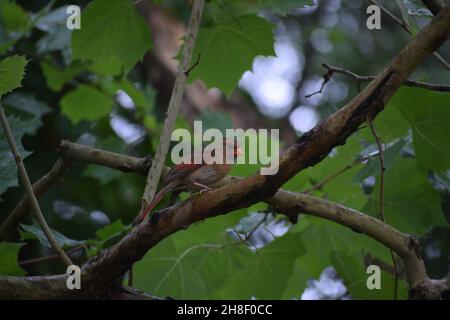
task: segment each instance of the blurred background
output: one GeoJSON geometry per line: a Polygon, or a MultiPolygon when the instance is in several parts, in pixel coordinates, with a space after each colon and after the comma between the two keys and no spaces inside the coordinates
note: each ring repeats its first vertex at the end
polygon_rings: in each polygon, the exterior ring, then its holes
{"type": "MultiPolygon", "coordinates": [[[[237,89],[228,98],[215,88],[208,89],[198,80],[188,86],[177,127],[190,128],[194,120],[203,120],[207,127],[230,128],[280,128],[282,148],[288,146],[357,94],[358,86],[354,80],[336,73],[320,93],[307,98],[311,94],[320,91],[326,71],[322,63],[338,66],[360,75],[376,75],[408,42],[411,36],[396,23],[383,14],[381,30],[367,30],[366,25],[368,0],[322,0],[310,7],[293,9],[285,15],[264,9],[258,14],[274,24],[275,49],[276,57],[255,57],[251,69],[243,73],[237,89]]],[[[83,8],[89,1],[56,1],[47,17],[26,37],[21,38],[8,54],[24,54],[31,59],[28,66],[23,88],[6,97],[3,104],[13,106],[24,99],[40,107],[45,111],[36,130],[25,135],[23,141],[24,148],[34,152],[24,161],[33,182],[47,172],[57,159],[57,148],[62,139],[141,157],[154,153],[158,143],[164,115],[169,101],[178,63],[176,57],[191,9],[189,1],[169,0],[160,5],[154,5],[149,1],[140,1],[136,6],[150,28],[153,39],[153,49],[131,71],[128,78],[131,87],[105,88],[105,81],[88,72],[80,72],[55,91],[48,86],[42,65],[47,62],[67,67],[71,59],[70,32],[57,27],[66,5],[76,2],[83,8]],[[113,91],[115,98],[113,110],[108,117],[96,122],[82,121],[75,125],[61,114],[59,104],[62,97],[75,86],[93,79],[99,87],[113,91]]],[[[78,241],[95,237],[97,230],[120,219],[124,225],[130,223],[137,212],[144,185],[144,178],[99,167],[74,164],[62,183],[38,198],[49,224],[69,238],[78,241]]],[[[442,277],[449,271],[450,253],[450,234],[447,228],[436,228],[421,240],[424,247],[424,256],[432,277],[442,277]]],[[[296,298],[313,299],[351,299],[344,285],[333,268],[325,268],[319,278],[310,279],[305,290],[297,293],[296,298]]],[[[288,222],[267,214],[256,208],[246,214],[247,223],[253,225],[266,217],[266,221],[257,226],[249,240],[255,248],[260,248],[284,233],[291,227],[288,222]]],[[[20,252],[21,267],[30,275],[61,272],[62,266],[55,258],[36,262],[30,259],[51,254],[52,250],[30,239],[20,252]]],[[[411,76],[415,79],[439,83],[450,83],[450,72],[431,57],[411,76]]],[[[6,218],[23,195],[23,189],[17,186],[8,189],[0,198],[0,221],[6,218]]],[[[225,12],[231,16],[243,13],[252,1],[225,2],[225,12]]],[[[223,10],[224,3],[211,1],[210,8],[204,12],[204,25],[210,24],[218,10],[223,10]]],[[[49,2],[42,0],[16,2],[28,12],[38,12],[49,2]]],[[[450,213],[450,199],[448,191],[444,186],[441,193],[443,206],[448,217],[450,213]]],[[[396,1],[379,1],[397,16],[403,17],[396,1]]],[[[428,15],[412,15],[414,24],[420,28],[431,20],[428,15]]],[[[0,21],[0,44],[15,35],[8,34],[0,21]]],[[[85,260],[87,252],[75,250],[72,257],[79,263],[85,260]]],[[[450,61],[450,42],[438,51],[450,61]]],[[[249,175],[255,170],[247,167],[242,175],[249,175]]],[[[240,228],[246,228],[246,221],[240,221],[240,228]]],[[[32,219],[28,218],[24,223],[32,225],[32,219]]],[[[237,236],[231,231],[230,238],[237,236]]]]}

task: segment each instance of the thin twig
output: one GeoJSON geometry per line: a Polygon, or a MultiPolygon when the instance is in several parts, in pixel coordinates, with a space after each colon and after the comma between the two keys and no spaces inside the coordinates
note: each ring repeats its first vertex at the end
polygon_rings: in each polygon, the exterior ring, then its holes
{"type": "MultiPolygon", "coordinates": [[[[379,213],[381,221],[385,222],[384,207],[385,183],[385,170],[386,170],[384,158],[384,148],[378,135],[372,120],[373,120],[369,114],[367,121],[375,140],[379,151],[378,155],[380,164],[380,184],[379,207],[379,213]]],[[[399,275],[396,261],[394,253],[392,249],[389,250],[391,255],[394,271],[395,273],[394,278],[394,300],[397,300],[398,282],[398,277],[399,275]]]]}
{"type": "Polygon", "coordinates": [[[399,25],[406,31],[410,34],[412,34],[413,31],[409,25],[405,23],[405,21],[399,18],[391,12],[386,8],[374,0],[369,0],[369,2],[379,7],[381,11],[385,14],[392,20],[399,25]]]}
{"type": "Polygon", "coordinates": [[[201,55],[202,54],[198,53],[196,62],[188,69],[183,73],[187,76],[189,76],[190,72],[198,65],[199,65],[201,57],[201,55]]]}
{"type": "MultiPolygon", "coordinates": [[[[57,259],[60,257],[56,254],[52,254],[52,255],[43,256],[29,259],[25,260],[19,262],[20,265],[26,265],[38,263],[55,259],[57,259]]],[[[81,249],[85,249],[85,246],[82,244],[75,246],[72,248],[66,250],[66,252],[68,255],[73,253],[81,249]]]]}
{"type": "Polygon", "coordinates": [[[189,69],[191,59],[198,31],[200,24],[205,0],[195,0],[193,6],[192,12],[183,49],[182,61],[179,65],[177,75],[166,115],[163,131],[160,138],[160,142],[151,168],[149,171],[145,188],[142,200],[143,207],[153,199],[159,182],[169,147],[170,139],[181,104],[187,79],[185,71],[189,69]]]}
{"type": "MultiPolygon", "coordinates": [[[[374,0],[369,0],[369,2],[379,7],[383,13],[384,13],[396,23],[398,24],[406,31],[411,35],[413,35],[413,31],[412,29],[407,22],[402,20],[397,17],[387,9],[374,0]]],[[[450,71],[450,64],[437,52],[433,52],[433,56],[440,62],[443,67],[450,71]]]]}
{"type": "MultiPolygon", "coordinates": [[[[0,241],[9,240],[14,233],[19,223],[28,215],[31,204],[26,193],[17,205],[0,226],[0,241]]],[[[33,184],[33,188],[34,194],[38,197],[59,182],[63,178],[69,167],[69,162],[59,158],[49,172],[33,184]]]]}
{"type": "Polygon", "coordinates": [[[323,80],[320,89],[317,91],[307,95],[305,95],[305,98],[308,99],[318,94],[322,94],[324,88],[329,81],[330,81],[333,74],[333,72],[329,71],[323,76],[323,80]]]}
{"type": "Polygon", "coordinates": [[[313,191],[317,190],[321,190],[325,185],[341,175],[356,166],[360,164],[361,163],[356,161],[346,166],[336,172],[315,185],[308,189],[303,191],[304,193],[309,194],[313,191]]]}
{"type": "MultiPolygon", "coordinates": [[[[336,73],[344,75],[349,77],[353,79],[358,83],[371,81],[375,79],[375,76],[361,76],[354,73],[353,72],[343,68],[324,63],[322,64],[328,71],[325,76],[330,73],[332,74],[336,73]]],[[[412,87],[417,87],[433,91],[442,92],[450,92],[450,85],[433,84],[425,82],[413,80],[405,80],[404,85],[412,87]]]]}
{"type": "Polygon", "coordinates": [[[384,154],[384,148],[374,126],[371,116],[370,118],[370,115],[367,119],[368,124],[370,128],[375,140],[379,151],[378,155],[380,163],[380,167],[381,171],[380,176],[380,190],[379,211],[380,219],[385,222],[384,209],[384,175],[386,168],[385,169],[384,154]]]}
{"type": "Polygon", "coordinates": [[[58,243],[53,236],[49,227],[46,222],[38,203],[36,196],[33,191],[33,188],[30,181],[18,149],[12,132],[5,114],[3,108],[0,103],[0,120],[13,155],[15,159],[18,168],[19,174],[23,184],[24,185],[37,219],[46,237],[53,248],[57,253],[63,262],[68,266],[72,265],[73,263],[64,251],[60,248],[58,243]]]}
{"type": "Polygon", "coordinates": [[[378,153],[366,157],[357,159],[350,164],[349,164],[344,167],[323,180],[315,185],[308,189],[303,191],[303,193],[308,194],[309,194],[313,191],[317,190],[321,190],[324,186],[333,180],[346,172],[351,169],[365,162],[378,154],[378,153]]]}

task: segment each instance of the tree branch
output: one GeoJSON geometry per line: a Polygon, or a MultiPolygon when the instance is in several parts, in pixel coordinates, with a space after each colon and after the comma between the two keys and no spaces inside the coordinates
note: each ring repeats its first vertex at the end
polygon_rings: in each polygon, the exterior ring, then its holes
{"type": "MultiPolygon", "coordinates": [[[[344,144],[346,140],[370,116],[375,117],[384,107],[395,92],[422,61],[450,37],[450,4],[405,47],[383,72],[356,97],[309,133],[301,137],[294,145],[289,148],[281,158],[278,173],[272,176],[264,176],[257,174],[224,187],[200,194],[156,214],[146,223],[139,226],[114,246],[102,252],[83,267],[88,281],[93,281],[102,286],[126,272],[131,265],[142,258],[149,249],[174,232],[189,227],[192,223],[248,206],[273,196],[281,186],[301,170],[314,165],[322,160],[336,146],[344,144]]],[[[410,275],[411,283],[422,282],[426,274],[423,269],[423,275],[410,275]]]]}
{"type": "Polygon", "coordinates": [[[2,126],[5,133],[6,138],[10,147],[18,168],[20,178],[26,190],[27,195],[30,200],[31,204],[37,220],[41,228],[52,247],[57,253],[63,262],[68,266],[73,264],[70,259],[62,249],[60,248],[58,243],[53,236],[51,231],[42,213],[32,186],[21,156],[17,147],[14,137],[3,109],[2,105],[0,103],[0,121],[2,126]]]}
{"type": "Polygon", "coordinates": [[[174,128],[175,122],[180,109],[186,83],[189,72],[191,59],[197,35],[201,20],[204,4],[204,0],[195,0],[193,6],[192,12],[187,32],[186,39],[184,43],[182,61],[179,66],[174,86],[166,115],[163,132],[160,138],[160,142],[151,168],[148,174],[147,180],[143,196],[143,203],[146,204],[152,200],[156,192],[171,140],[171,135],[174,128]]]}
{"type": "MultiPolygon", "coordinates": [[[[373,136],[376,142],[378,149],[378,154],[380,165],[380,179],[379,212],[380,220],[385,222],[384,208],[385,186],[385,173],[386,169],[384,157],[384,148],[381,139],[378,135],[375,127],[372,120],[369,115],[367,121],[373,136]]],[[[397,265],[394,254],[391,248],[390,252],[392,260],[394,272],[394,300],[397,300],[398,278],[399,275],[397,265]]]]}
{"type": "MultiPolygon", "coordinates": [[[[423,295],[425,289],[421,290],[422,298],[439,299],[441,293],[449,289],[449,284],[444,280],[432,280],[428,279],[423,261],[421,258],[417,242],[412,236],[402,233],[391,226],[377,219],[346,207],[332,202],[305,194],[280,190],[271,198],[266,200],[276,211],[285,215],[295,222],[300,213],[312,215],[341,224],[357,232],[362,233],[378,241],[387,247],[395,251],[404,261],[409,285],[417,296],[419,288],[425,288],[427,293],[423,295]]],[[[31,283],[30,278],[10,277],[0,277],[0,298],[6,297],[11,298],[9,291],[16,287],[8,288],[8,284],[14,284],[20,287],[26,286],[14,292],[22,297],[33,298],[26,292],[33,284],[42,296],[36,294],[35,298],[70,298],[103,297],[107,295],[103,290],[88,289],[79,296],[76,292],[67,296],[67,288],[57,284],[66,280],[65,276],[53,276],[49,277],[34,277],[31,283]],[[45,294],[39,290],[45,285],[45,294]],[[60,291],[58,296],[54,290],[60,291]]],[[[221,183],[225,185],[240,179],[235,177],[230,177],[221,183]]],[[[139,231],[133,230],[134,235],[139,231]]],[[[87,282],[83,278],[83,283],[87,282]]]]}
{"type": "Polygon", "coordinates": [[[359,158],[355,160],[351,163],[340,169],[331,175],[327,177],[323,180],[317,183],[310,188],[306,190],[302,192],[308,194],[316,190],[321,190],[324,186],[330,182],[343,174],[353,168],[364,163],[371,158],[377,154],[375,154],[363,158],[359,158]]]}
{"type": "Polygon", "coordinates": [[[97,149],[89,146],[73,143],[66,140],[63,140],[60,144],[58,151],[63,159],[76,162],[92,164],[97,164],[124,172],[135,172],[146,176],[152,164],[152,160],[150,156],[143,158],[138,158],[130,156],[97,149]]]}
{"type": "MultiPolygon", "coordinates": [[[[371,3],[376,5],[390,18],[395,22],[400,25],[403,29],[411,35],[413,35],[413,30],[407,22],[398,18],[392,13],[387,9],[379,4],[377,1],[373,0],[369,0],[371,3]]],[[[432,55],[440,62],[443,67],[450,71],[450,64],[437,52],[433,52],[432,55]]],[[[431,3],[437,4],[436,0],[432,0],[430,1],[426,1],[423,3],[427,2],[431,7],[431,3]]]]}
{"type": "MultiPolygon", "coordinates": [[[[29,197],[25,194],[21,200],[0,226],[0,241],[6,241],[10,239],[14,233],[18,225],[28,214],[30,207],[29,197]]],[[[33,188],[34,194],[38,197],[59,182],[60,182],[67,171],[69,167],[69,163],[59,158],[49,172],[33,184],[33,188]]]]}
{"type": "MultiPolygon", "coordinates": [[[[139,158],[98,149],[92,147],[63,140],[60,144],[58,151],[61,157],[54,165],[49,172],[33,184],[34,195],[39,196],[44,193],[59,182],[67,172],[70,162],[76,162],[88,164],[95,164],[107,167],[124,172],[131,172],[146,176],[151,166],[152,161],[150,156],[142,158],[139,158]]],[[[11,238],[19,223],[29,214],[30,204],[26,193],[14,209],[0,226],[0,241],[5,241],[11,238]]]]}
{"type": "MultiPolygon", "coordinates": [[[[377,77],[373,76],[361,76],[343,68],[338,67],[323,63],[322,65],[327,69],[329,73],[334,74],[332,73],[337,73],[342,74],[351,78],[358,82],[358,83],[372,81],[377,77]]],[[[439,92],[450,92],[450,85],[433,84],[425,82],[413,80],[405,80],[404,85],[412,87],[417,87],[439,92]]]]}
{"type": "MultiPolygon", "coordinates": [[[[271,201],[281,186],[300,171],[323,160],[334,147],[344,144],[347,138],[359,128],[369,115],[373,118],[381,111],[395,92],[423,60],[450,37],[450,4],[403,49],[381,73],[357,96],[345,106],[336,112],[309,133],[303,136],[281,156],[278,174],[271,176],[263,176],[258,174],[242,179],[234,179],[233,183],[214,190],[202,193],[155,214],[147,221],[134,229],[119,242],[90,259],[82,268],[83,280],[87,287],[75,294],[87,297],[104,297],[108,291],[114,288],[115,280],[121,277],[134,263],[142,258],[146,252],[168,236],[182,229],[186,229],[195,222],[227,213],[239,208],[247,207],[260,201],[271,201]]],[[[360,230],[370,236],[396,251],[403,260],[407,269],[407,277],[413,297],[437,299],[448,280],[432,280],[428,278],[415,241],[409,236],[403,234],[383,222],[350,209],[305,195],[299,201],[298,194],[293,194],[298,199],[297,207],[287,211],[294,222],[300,210],[304,210],[325,218],[328,216],[347,224],[355,230],[360,230]],[[308,207],[305,199],[311,200],[308,207]],[[319,205],[324,206],[321,211],[319,205]]],[[[65,287],[62,295],[68,295],[65,287]]],[[[0,277],[0,285],[5,280],[0,277]]],[[[39,291],[40,286],[36,284],[39,291]]]]}
{"type": "MultiPolygon", "coordinates": [[[[402,233],[391,226],[377,219],[359,212],[328,201],[304,194],[283,191],[277,193],[273,198],[268,201],[279,212],[293,218],[301,213],[317,216],[343,225],[357,232],[367,235],[381,243],[398,254],[404,262],[409,286],[412,291],[421,286],[423,286],[430,290],[424,294],[424,290],[420,290],[420,299],[441,299],[441,295],[444,291],[449,289],[449,286],[433,286],[437,281],[428,278],[424,263],[420,255],[419,243],[412,236],[402,233]]],[[[416,297],[419,298],[418,291],[416,297]]]]}

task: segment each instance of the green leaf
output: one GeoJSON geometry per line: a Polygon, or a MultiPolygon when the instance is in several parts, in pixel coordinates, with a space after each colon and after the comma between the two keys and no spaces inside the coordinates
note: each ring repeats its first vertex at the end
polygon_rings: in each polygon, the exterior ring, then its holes
{"type": "Polygon", "coordinates": [[[175,237],[173,237],[173,242],[178,250],[183,250],[193,245],[201,243],[206,243],[223,244],[228,238],[228,230],[235,227],[239,223],[240,219],[247,214],[245,208],[226,215],[216,217],[204,221],[198,222],[191,226],[187,232],[180,233],[175,237]]]}
{"type": "Polygon", "coordinates": [[[95,121],[109,114],[113,104],[113,100],[94,88],[86,85],[80,85],[74,90],[65,95],[60,102],[63,114],[64,114],[71,120],[73,124],[76,124],[83,120],[95,121]]]}
{"type": "MultiPolygon", "coordinates": [[[[47,247],[51,248],[51,246],[47,239],[47,238],[41,228],[35,224],[36,225],[27,225],[21,224],[20,226],[25,230],[23,231],[21,230],[19,231],[21,238],[25,240],[34,239],[38,240],[41,244],[47,247]]],[[[52,234],[59,245],[64,248],[71,247],[79,244],[83,242],[71,239],[67,237],[61,233],[53,229],[51,229],[52,234]]]]}
{"type": "Polygon", "coordinates": [[[9,0],[0,0],[0,16],[6,28],[6,31],[10,32],[13,31],[23,31],[28,24],[28,17],[26,13],[15,1],[9,0]]]}
{"type": "Polygon", "coordinates": [[[5,94],[21,86],[21,82],[23,78],[25,71],[25,67],[28,62],[25,57],[21,56],[13,56],[3,59],[0,63],[0,97],[5,94]]]}
{"type": "Polygon", "coordinates": [[[122,224],[121,220],[118,220],[96,231],[96,236],[102,241],[106,241],[111,239],[117,236],[130,229],[129,227],[122,224]]]}
{"type": "Polygon", "coordinates": [[[222,293],[225,297],[237,299],[248,299],[255,297],[258,299],[280,299],[284,292],[294,268],[294,263],[297,258],[305,253],[305,248],[298,240],[298,235],[294,234],[288,234],[275,240],[265,247],[253,253],[246,263],[244,268],[235,272],[232,278],[228,280],[223,289],[221,289],[222,293]]]}
{"type": "MultiPolygon", "coordinates": [[[[315,194],[323,196],[330,200],[340,203],[353,208],[359,209],[364,205],[365,199],[363,195],[363,191],[359,184],[354,182],[354,177],[361,165],[354,165],[354,161],[358,159],[362,150],[362,146],[358,138],[354,136],[347,140],[346,144],[334,149],[323,161],[301,173],[298,175],[305,177],[309,180],[310,184],[307,188],[311,187],[319,183],[329,180],[320,191],[315,191],[315,194]]],[[[298,189],[294,191],[303,191],[298,189]]]]}
{"type": "MultiPolygon", "coordinates": [[[[382,142],[390,142],[398,138],[403,137],[407,134],[411,126],[407,120],[403,116],[401,112],[394,106],[392,99],[384,110],[377,116],[373,122],[373,124],[382,142]]],[[[359,136],[367,141],[374,141],[373,133],[367,125],[365,128],[357,132],[358,137],[359,136]]]]}
{"type": "MultiPolygon", "coordinates": [[[[354,181],[361,183],[367,178],[371,176],[376,176],[380,174],[381,170],[380,161],[378,156],[375,156],[368,161],[365,165],[357,174],[354,178],[354,181]]],[[[405,145],[407,141],[401,139],[386,149],[385,148],[383,156],[384,158],[384,165],[385,169],[388,169],[399,154],[405,145]]]]}
{"type": "Polygon", "coordinates": [[[132,100],[138,110],[140,115],[150,114],[152,110],[154,105],[154,101],[156,94],[152,88],[148,86],[144,90],[136,88],[132,82],[126,78],[122,78],[118,81],[111,81],[110,77],[101,77],[100,84],[103,90],[111,95],[115,95],[120,90],[124,91],[132,100]],[[146,96],[149,95],[149,97],[146,96]]]}
{"type": "MultiPolygon", "coordinates": [[[[17,186],[18,184],[18,179],[16,163],[11,151],[3,130],[0,130],[0,172],[2,173],[0,177],[0,195],[10,187],[17,186]]],[[[14,116],[8,116],[8,121],[14,136],[17,146],[22,158],[25,158],[31,154],[23,148],[21,141],[23,137],[26,133],[33,133],[40,124],[40,119],[37,117],[33,119],[26,121],[21,120],[14,116]]]]}
{"type": "Polygon", "coordinates": [[[21,276],[25,275],[24,270],[20,268],[18,261],[18,253],[20,249],[23,245],[23,243],[12,243],[2,242],[0,245],[0,274],[2,275],[17,276],[21,276]]]}
{"type": "Polygon", "coordinates": [[[51,111],[48,105],[41,101],[36,99],[33,95],[26,93],[12,93],[5,97],[2,101],[3,106],[8,109],[13,113],[18,116],[20,116],[22,120],[27,119],[33,119],[37,117],[41,117],[51,111]]]}
{"type": "MultiPolygon", "coordinates": [[[[384,191],[385,195],[384,206],[385,216],[386,222],[403,232],[419,235],[426,233],[431,228],[437,226],[448,226],[443,214],[441,207],[439,194],[431,185],[427,178],[427,174],[425,170],[417,165],[416,161],[399,157],[396,158],[391,166],[385,171],[385,180],[384,191]]],[[[372,215],[378,217],[379,213],[379,203],[380,183],[378,177],[377,182],[368,202],[363,211],[372,215]]]]}
{"type": "Polygon", "coordinates": [[[272,30],[274,25],[263,19],[255,15],[246,15],[219,21],[211,27],[207,28],[200,28],[193,58],[201,54],[200,63],[191,72],[189,78],[191,82],[196,79],[200,79],[209,87],[217,87],[228,95],[230,95],[237,85],[240,78],[245,71],[251,69],[252,63],[254,58],[259,55],[269,56],[275,55],[273,47],[273,35],[272,30]]]}
{"type": "MultiPolygon", "coordinates": [[[[380,277],[381,279],[381,288],[377,289],[369,290],[367,286],[367,280],[370,275],[366,272],[366,268],[362,262],[364,260],[363,256],[351,255],[341,251],[336,251],[331,254],[331,258],[334,266],[340,277],[342,277],[347,288],[353,299],[364,300],[379,300],[394,299],[394,290],[395,286],[394,275],[387,272],[381,269],[380,277]]],[[[406,282],[400,278],[398,281],[397,298],[403,300],[408,298],[408,291],[406,282]]]]}
{"type": "Polygon", "coordinates": [[[101,166],[93,165],[88,165],[84,171],[83,174],[84,175],[98,179],[102,185],[105,185],[115,180],[123,175],[123,173],[117,170],[101,166]]]}
{"type": "Polygon", "coordinates": [[[268,9],[274,13],[277,14],[284,16],[288,14],[291,10],[304,7],[307,6],[311,6],[314,4],[313,1],[309,0],[285,0],[281,1],[277,0],[258,0],[260,6],[265,9],[268,9]]]}
{"type": "Polygon", "coordinates": [[[245,257],[251,254],[245,246],[234,244],[228,234],[228,229],[234,227],[239,221],[242,216],[246,214],[246,210],[242,209],[238,212],[212,218],[205,221],[197,222],[184,232],[179,232],[164,240],[154,248],[151,249],[141,261],[135,264],[134,275],[137,288],[162,296],[169,296],[177,298],[214,298],[218,289],[232,276],[234,268],[242,268],[243,264],[239,262],[245,257]],[[217,265],[225,266],[217,269],[217,265]]]}
{"type": "MultiPolygon", "coordinates": [[[[20,93],[11,93],[3,99],[2,104],[8,114],[7,118],[15,139],[17,145],[22,158],[25,158],[31,154],[23,148],[21,141],[25,134],[34,134],[38,128],[42,125],[41,117],[50,111],[49,107],[32,96],[28,94],[20,93]]],[[[0,195],[10,187],[17,186],[18,182],[17,169],[15,160],[11,152],[5,136],[4,131],[0,129],[0,172],[2,172],[0,179],[0,195]]]]}
{"type": "Polygon", "coordinates": [[[450,131],[447,129],[450,128],[450,94],[433,92],[429,90],[405,87],[398,91],[392,100],[392,104],[398,109],[409,122],[413,129],[413,141],[417,159],[420,164],[429,169],[442,170],[450,168],[450,131]]]}
{"type": "Polygon", "coordinates": [[[262,10],[269,11],[274,14],[285,16],[289,14],[294,9],[315,5],[313,0],[256,0],[247,1],[237,0],[211,0],[207,2],[208,10],[204,14],[210,14],[213,21],[217,17],[234,17],[234,13],[245,14],[260,14],[262,10]]]}
{"type": "Polygon", "coordinates": [[[68,49],[70,44],[71,34],[71,30],[66,28],[68,27],[62,26],[46,34],[40,39],[37,41],[36,45],[38,53],[41,54],[53,51],[62,50],[66,56],[66,54],[70,56],[70,53],[68,49]]]}
{"type": "Polygon", "coordinates": [[[225,135],[226,129],[233,128],[233,122],[230,113],[224,112],[212,111],[204,108],[200,115],[200,121],[202,121],[202,127],[204,131],[211,128],[220,129],[225,135]]]}
{"type": "Polygon", "coordinates": [[[36,22],[35,27],[40,30],[49,33],[54,31],[55,29],[63,27],[67,29],[66,25],[67,17],[68,17],[67,10],[68,6],[66,5],[55,9],[49,12],[42,15],[36,22]]]}
{"type": "MultiPolygon", "coordinates": [[[[332,254],[341,250],[353,258],[358,259],[358,263],[363,267],[363,262],[362,255],[370,254],[370,256],[379,259],[390,265],[390,253],[388,249],[372,239],[364,235],[354,232],[350,229],[336,223],[312,216],[304,216],[296,226],[290,231],[297,236],[297,242],[302,244],[306,249],[305,253],[295,261],[294,272],[288,282],[289,283],[283,296],[284,299],[291,299],[299,296],[306,288],[307,280],[318,278],[323,270],[331,265],[334,266],[334,262],[332,259],[332,254]]],[[[347,286],[351,283],[347,281],[347,286]]]]}
{"type": "Polygon", "coordinates": [[[58,50],[69,51],[69,47],[71,38],[72,31],[66,27],[66,21],[68,16],[66,12],[67,6],[62,6],[44,15],[37,21],[36,26],[39,30],[44,31],[46,34],[36,43],[37,47],[37,51],[39,54],[46,53],[51,51],[58,50]]]}
{"type": "Polygon", "coordinates": [[[96,231],[97,238],[88,240],[85,243],[87,249],[87,253],[88,257],[95,255],[101,250],[106,248],[120,241],[123,236],[125,236],[128,231],[130,231],[132,227],[129,225],[123,225],[120,219],[116,221],[101,228],[96,231]]]}
{"type": "Polygon", "coordinates": [[[145,52],[151,48],[151,37],[146,24],[141,15],[138,14],[133,3],[127,0],[97,0],[90,3],[86,10],[82,14],[82,29],[72,32],[72,41],[73,59],[90,60],[94,63],[93,68],[96,72],[116,75],[122,72],[127,73],[143,56],[145,52]]]}
{"type": "MultiPolygon", "coordinates": [[[[102,185],[106,185],[112,181],[118,179],[119,177],[123,177],[124,173],[120,171],[111,169],[111,168],[91,164],[86,166],[86,168],[83,172],[83,176],[88,176],[99,180],[102,185]]],[[[95,143],[95,147],[105,150],[118,153],[126,153],[126,147],[124,143],[121,139],[116,136],[111,136],[106,138],[100,139],[95,143]]]]}
{"type": "Polygon", "coordinates": [[[149,252],[134,268],[135,281],[137,288],[151,292],[157,295],[185,299],[226,298],[248,299],[254,296],[258,298],[280,298],[292,269],[294,260],[303,252],[303,248],[288,235],[276,240],[266,247],[256,252],[252,252],[242,244],[240,245],[229,243],[220,244],[214,243],[202,243],[194,244],[179,250],[170,238],[165,240],[149,252]]]}
{"type": "Polygon", "coordinates": [[[361,252],[361,240],[364,236],[354,233],[349,229],[335,223],[315,217],[306,216],[301,218],[299,224],[295,226],[291,232],[297,236],[297,242],[301,243],[306,249],[305,254],[296,261],[296,266],[302,268],[310,278],[318,278],[323,270],[327,266],[331,265],[330,254],[338,249],[352,253],[361,252]]]}
{"type": "Polygon", "coordinates": [[[174,298],[183,299],[189,298],[194,299],[207,298],[206,287],[202,275],[198,272],[194,266],[185,263],[184,257],[198,250],[204,251],[209,248],[205,245],[200,244],[178,253],[172,242],[171,238],[167,238],[147,253],[143,259],[134,265],[134,281],[136,288],[161,296],[169,296],[174,298]]]}
{"type": "Polygon", "coordinates": [[[42,70],[47,83],[48,87],[54,91],[59,91],[63,86],[67,82],[72,79],[84,70],[84,66],[78,63],[74,63],[62,69],[57,68],[46,62],[42,62],[41,65],[42,70]]]}

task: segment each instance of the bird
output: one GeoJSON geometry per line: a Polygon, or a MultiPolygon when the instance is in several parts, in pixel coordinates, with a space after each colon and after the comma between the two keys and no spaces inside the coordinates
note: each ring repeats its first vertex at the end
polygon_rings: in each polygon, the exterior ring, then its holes
{"type": "Polygon", "coordinates": [[[200,190],[200,193],[210,190],[212,185],[216,184],[228,175],[232,167],[227,158],[231,154],[234,159],[243,154],[237,143],[237,142],[224,138],[222,142],[222,148],[219,148],[218,155],[214,154],[215,148],[210,155],[202,153],[202,163],[198,164],[194,163],[194,154],[188,156],[189,161],[184,161],[170,169],[164,179],[165,184],[156,195],[152,201],[141,211],[134,221],[132,225],[138,225],[147,218],[150,213],[167,193],[171,192],[180,187],[185,186],[190,190],[200,190]],[[222,163],[213,163],[212,157],[218,158],[223,157],[222,163]]]}

